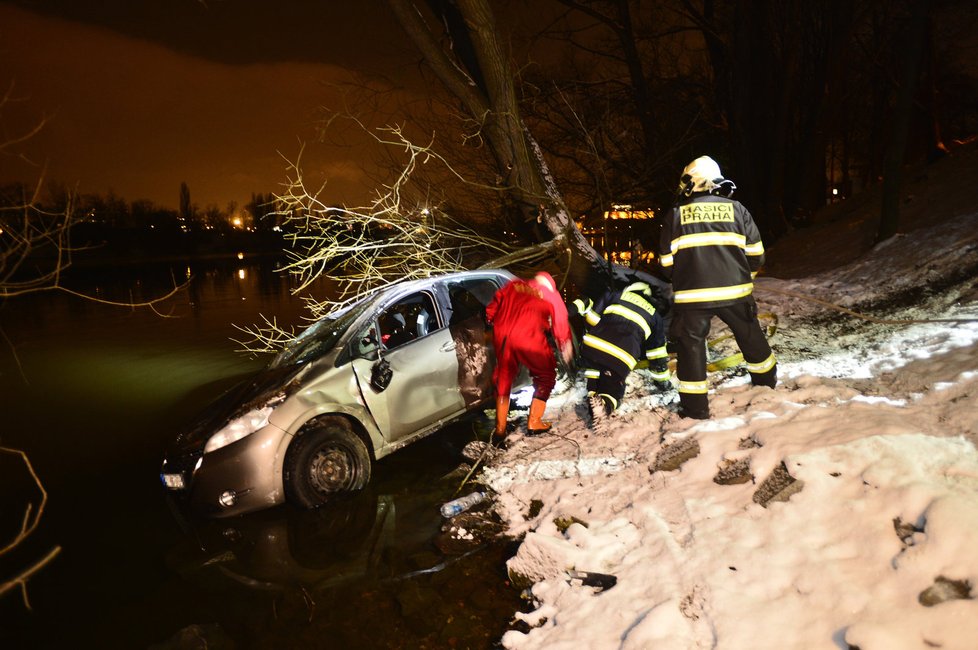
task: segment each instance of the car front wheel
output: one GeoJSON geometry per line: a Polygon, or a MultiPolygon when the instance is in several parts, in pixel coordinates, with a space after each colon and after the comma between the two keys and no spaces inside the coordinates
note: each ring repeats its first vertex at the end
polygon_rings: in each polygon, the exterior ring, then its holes
{"type": "Polygon", "coordinates": [[[368,449],[365,444],[350,428],[346,421],[337,417],[320,421],[297,437],[288,450],[284,465],[284,482],[287,500],[303,507],[314,508],[323,505],[333,495],[363,489],[369,482],[371,471],[371,463],[368,449]]]}

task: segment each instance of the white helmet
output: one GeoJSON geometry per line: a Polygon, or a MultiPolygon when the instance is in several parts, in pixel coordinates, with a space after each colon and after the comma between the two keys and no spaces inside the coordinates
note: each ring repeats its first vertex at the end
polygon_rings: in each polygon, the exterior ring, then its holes
{"type": "Polygon", "coordinates": [[[701,156],[694,160],[685,167],[682,174],[678,191],[682,194],[687,196],[695,192],[711,192],[726,184],[733,186],[732,181],[726,181],[723,177],[719,166],[710,156],[701,156]]]}

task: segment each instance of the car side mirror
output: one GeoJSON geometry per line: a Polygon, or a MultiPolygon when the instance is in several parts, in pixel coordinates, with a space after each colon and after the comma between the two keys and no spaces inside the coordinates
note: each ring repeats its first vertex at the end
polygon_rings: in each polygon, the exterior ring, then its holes
{"type": "Polygon", "coordinates": [[[389,363],[386,359],[381,358],[372,366],[371,371],[370,385],[377,393],[381,392],[387,388],[391,382],[393,373],[389,363]]]}

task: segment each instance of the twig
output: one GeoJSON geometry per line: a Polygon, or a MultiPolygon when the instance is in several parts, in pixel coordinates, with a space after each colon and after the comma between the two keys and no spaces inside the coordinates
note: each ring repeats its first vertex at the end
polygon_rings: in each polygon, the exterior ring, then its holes
{"type": "MultiPolygon", "coordinates": [[[[26,504],[20,530],[13,540],[0,549],[0,556],[4,555],[20,545],[35,531],[43,514],[47,501],[48,495],[27,456],[23,451],[0,446],[0,451],[20,457],[41,495],[41,500],[35,511],[33,503],[26,504]]],[[[30,604],[27,592],[27,580],[50,562],[61,550],[61,546],[55,546],[41,559],[22,571],[13,578],[0,584],[0,596],[18,586],[20,587],[24,604],[27,609],[31,610],[30,604]]]]}
{"type": "Polygon", "coordinates": [[[0,584],[0,597],[15,587],[20,587],[23,601],[26,609],[32,611],[27,590],[27,581],[36,573],[46,566],[53,558],[59,554],[61,550],[61,546],[56,546],[50,550],[46,556],[29,567],[10,580],[0,584]]]}

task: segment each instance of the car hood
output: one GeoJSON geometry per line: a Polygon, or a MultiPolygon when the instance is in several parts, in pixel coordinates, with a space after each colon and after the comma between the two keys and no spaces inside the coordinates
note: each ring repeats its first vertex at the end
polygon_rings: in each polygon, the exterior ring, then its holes
{"type": "Polygon", "coordinates": [[[172,451],[183,452],[202,449],[208,438],[222,428],[230,421],[256,408],[260,408],[272,400],[279,401],[295,393],[301,385],[301,379],[317,364],[303,364],[269,368],[265,369],[237,384],[225,392],[204,409],[175,439],[172,451]]]}

